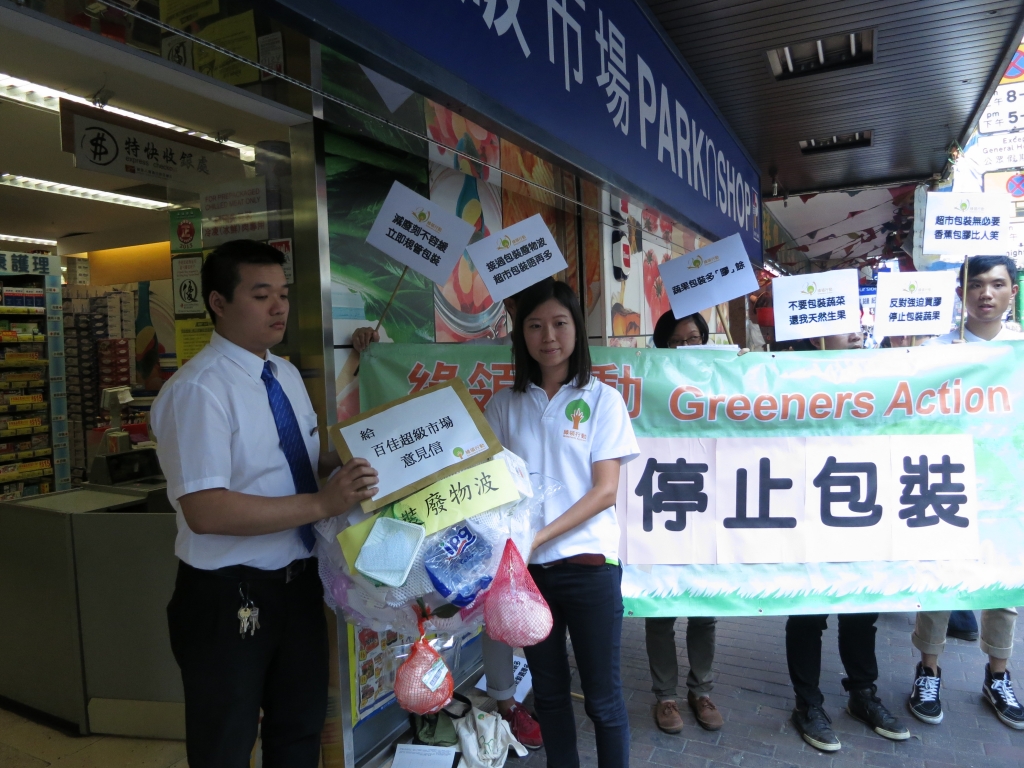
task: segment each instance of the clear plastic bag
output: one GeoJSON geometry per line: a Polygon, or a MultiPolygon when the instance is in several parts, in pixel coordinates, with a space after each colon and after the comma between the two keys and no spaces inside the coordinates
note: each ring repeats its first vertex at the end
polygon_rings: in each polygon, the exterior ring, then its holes
{"type": "Polygon", "coordinates": [[[552,629],[553,619],[550,610],[530,574],[514,542],[510,538],[506,543],[495,579],[488,593],[484,606],[484,618],[488,636],[514,647],[524,647],[534,645],[547,638],[552,629]]]}
{"type": "Polygon", "coordinates": [[[477,594],[488,587],[493,579],[495,568],[492,564],[493,546],[466,520],[437,533],[430,537],[424,547],[424,564],[434,588],[453,605],[460,608],[467,607],[475,601],[477,594]]]}

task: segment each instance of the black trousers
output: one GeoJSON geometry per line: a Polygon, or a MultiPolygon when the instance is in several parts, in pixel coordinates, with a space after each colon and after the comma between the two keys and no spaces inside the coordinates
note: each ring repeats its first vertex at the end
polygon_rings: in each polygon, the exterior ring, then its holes
{"type": "MultiPolygon", "coordinates": [[[[786,626],[786,645],[787,659],[791,680],[795,691],[798,707],[823,706],[824,699],[819,687],[821,665],[822,633],[827,628],[827,615],[798,615],[789,617],[786,626]]],[[[877,613],[838,614],[838,639],[839,653],[847,675],[841,682],[846,691],[870,688],[878,678],[875,642],[877,613]]]]}
{"type": "Polygon", "coordinates": [[[247,768],[259,725],[259,711],[263,709],[262,732],[263,765],[267,768],[317,768],[320,754],[320,736],[326,716],[328,675],[328,643],[322,589],[315,560],[309,560],[304,570],[287,583],[282,571],[264,572],[242,567],[203,572],[180,562],[174,594],[167,608],[172,651],[181,670],[185,694],[187,758],[190,768],[247,768]],[[259,629],[242,637],[237,613],[242,604],[238,589],[247,587],[250,598],[259,610],[259,629]]]}

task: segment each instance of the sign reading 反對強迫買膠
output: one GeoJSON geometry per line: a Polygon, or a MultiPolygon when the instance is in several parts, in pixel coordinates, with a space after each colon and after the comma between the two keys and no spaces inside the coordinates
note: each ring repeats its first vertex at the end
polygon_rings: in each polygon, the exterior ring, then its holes
{"type": "Polygon", "coordinates": [[[833,335],[859,332],[861,325],[860,318],[861,310],[857,269],[844,269],[811,274],[777,277],[772,282],[772,289],[776,340],[781,341],[808,338],[818,338],[833,335]]]}
{"type": "Polygon", "coordinates": [[[674,315],[678,319],[756,290],[759,285],[739,235],[734,235],[661,264],[658,269],[674,315]]]}
{"type": "MultiPolygon", "coordinates": [[[[1024,343],[994,342],[904,349],[746,354],[716,351],[592,349],[594,376],[623,395],[642,455],[625,466],[616,506],[625,534],[619,556],[625,564],[622,597],[631,615],[743,615],[999,607],[1024,602],[1024,499],[1017,493],[1024,460],[1015,444],[1024,394],[1024,343]]],[[[410,391],[458,377],[483,408],[496,390],[509,385],[507,353],[499,348],[388,344],[372,346],[364,355],[360,383],[362,406],[368,408],[410,391]]]]}
{"type": "Polygon", "coordinates": [[[461,218],[446,211],[440,206],[395,181],[392,186],[366,238],[366,242],[408,267],[425,276],[437,285],[443,285],[450,277],[474,232],[473,226],[461,218]]]}
{"type": "Polygon", "coordinates": [[[953,307],[956,297],[955,291],[957,272],[952,270],[931,272],[880,272],[878,278],[874,334],[878,338],[885,336],[939,335],[949,332],[953,323],[953,307]]]}
{"type": "Polygon", "coordinates": [[[403,498],[441,478],[457,465],[473,466],[503,450],[493,432],[461,382],[451,381],[425,391],[401,397],[334,426],[329,433],[343,461],[364,458],[379,472],[378,492],[373,499],[362,502],[364,511],[371,511],[403,498]]]}
{"type": "Polygon", "coordinates": [[[494,301],[500,301],[567,268],[566,262],[540,214],[536,214],[477,242],[467,248],[467,254],[481,276],[485,286],[494,301]]]}

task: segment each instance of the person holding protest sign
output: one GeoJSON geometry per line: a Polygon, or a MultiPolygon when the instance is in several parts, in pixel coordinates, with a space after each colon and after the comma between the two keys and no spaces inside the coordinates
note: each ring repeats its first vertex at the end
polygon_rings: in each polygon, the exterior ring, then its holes
{"type": "MultiPolygon", "coordinates": [[[[650,617],[645,619],[645,638],[653,689],[657,702],[654,706],[654,717],[657,727],[667,733],[679,733],[684,726],[677,704],[678,667],[675,628],[676,617],[650,617]]],[[[697,721],[704,729],[714,731],[723,727],[724,719],[710,697],[713,686],[712,667],[715,653],[716,617],[687,617],[686,646],[690,668],[687,678],[687,701],[697,721]]],[[[710,336],[708,324],[699,312],[677,320],[671,310],[660,316],[653,333],[654,347],[675,349],[681,347],[707,344],[710,336]]]]}
{"type": "MultiPolygon", "coordinates": [[[[786,644],[787,662],[796,697],[796,706],[792,715],[792,723],[805,741],[815,748],[829,752],[838,750],[842,747],[831,726],[831,719],[824,709],[824,697],[819,686],[821,665],[822,633],[827,627],[827,615],[795,615],[788,618],[786,626],[786,644]]],[[[843,687],[849,694],[847,710],[852,717],[865,723],[881,736],[894,740],[907,740],[910,735],[909,730],[886,708],[877,695],[878,670],[875,647],[877,613],[838,614],[838,636],[839,652],[847,677],[842,680],[843,687]]],[[[837,350],[863,349],[863,336],[858,332],[808,340],[812,349],[837,350]]]]}
{"type": "MultiPolygon", "coordinates": [[[[513,735],[521,744],[530,749],[539,749],[543,744],[541,729],[535,718],[515,698],[516,684],[513,663],[513,649],[508,645],[490,637],[485,630],[481,638],[484,673],[487,684],[487,695],[495,700],[499,714],[509,725],[513,735]]],[[[379,333],[372,327],[356,328],[352,335],[353,348],[358,352],[364,351],[369,345],[380,341],[379,333]]],[[[466,343],[481,345],[511,345],[512,335],[500,337],[474,339],[466,343]]],[[[503,300],[509,319],[515,324],[517,296],[512,296],[503,300]]]]}
{"type": "MultiPolygon", "coordinates": [[[[1003,326],[1002,320],[1018,291],[1017,270],[1013,260],[1005,256],[980,256],[969,259],[966,288],[961,284],[957,289],[966,313],[963,341],[970,342],[1022,340],[1024,336],[1003,326]]],[[[1017,612],[1015,608],[983,609],[981,616],[980,649],[989,656],[982,689],[984,697],[1002,722],[1015,729],[1024,729],[1024,705],[1016,698],[1007,664],[1011,655],[1017,612]]],[[[944,648],[951,611],[918,612],[911,642],[921,653],[908,705],[913,715],[923,722],[936,725],[942,721],[943,715],[939,694],[941,670],[938,666],[938,657],[944,648]]],[[[956,343],[961,338],[959,332],[951,332],[927,341],[925,346],[956,343]]]]}
{"type": "Polygon", "coordinates": [[[554,622],[549,638],[524,650],[533,676],[536,712],[542,729],[549,767],[572,768],[579,765],[575,719],[570,690],[571,675],[566,648],[566,630],[570,636],[585,698],[585,711],[594,724],[599,764],[604,768],[625,768],[629,763],[629,723],[620,680],[620,650],[623,607],[621,592],[622,569],[617,560],[620,532],[614,508],[621,466],[640,454],[622,395],[593,376],[583,314],[576,296],[565,282],[543,281],[519,293],[513,335],[514,385],[493,395],[484,414],[503,445],[526,460],[532,471],[557,479],[567,490],[545,503],[545,525],[536,536],[529,571],[551,610],[554,622]]]}
{"type": "Polygon", "coordinates": [[[316,768],[320,759],[322,730],[327,708],[329,648],[321,582],[312,552],[315,541],[312,523],[344,513],[376,493],[377,474],[363,458],[350,461],[319,488],[317,478],[342,466],[337,453],[321,454],[316,415],[297,368],[268,350],[283,339],[289,310],[283,255],[272,247],[249,239],[224,243],[211,253],[202,267],[203,299],[216,328],[209,344],[170,379],[153,403],[151,423],[170,501],[178,513],[175,552],[180,560],[174,593],[167,607],[170,642],[184,685],[187,759],[192,768],[248,767],[262,712],[263,765],[316,768]]]}

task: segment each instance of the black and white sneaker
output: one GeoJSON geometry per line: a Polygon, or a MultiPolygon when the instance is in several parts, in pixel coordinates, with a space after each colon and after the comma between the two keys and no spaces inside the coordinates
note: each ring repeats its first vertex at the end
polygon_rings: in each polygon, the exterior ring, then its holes
{"type": "Polygon", "coordinates": [[[941,682],[941,667],[935,671],[919,662],[916,668],[916,674],[908,704],[909,710],[917,719],[930,724],[938,724],[943,720],[943,714],[939,694],[941,682]]]}
{"type": "Polygon", "coordinates": [[[836,751],[841,748],[841,744],[831,727],[831,719],[822,708],[813,706],[805,708],[799,705],[794,710],[791,719],[796,729],[807,743],[820,750],[828,752],[836,751]]]}
{"type": "Polygon", "coordinates": [[[993,674],[986,663],[986,672],[983,693],[986,699],[992,706],[997,717],[1004,723],[1012,728],[1020,730],[1024,728],[1024,707],[1017,699],[1013,689],[1009,671],[993,674]]]}
{"type": "Polygon", "coordinates": [[[876,733],[886,738],[894,740],[907,740],[910,736],[909,729],[900,722],[884,705],[876,694],[877,689],[873,684],[870,688],[850,690],[847,710],[850,715],[871,727],[876,733]]]}

